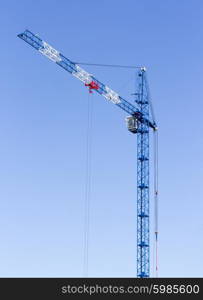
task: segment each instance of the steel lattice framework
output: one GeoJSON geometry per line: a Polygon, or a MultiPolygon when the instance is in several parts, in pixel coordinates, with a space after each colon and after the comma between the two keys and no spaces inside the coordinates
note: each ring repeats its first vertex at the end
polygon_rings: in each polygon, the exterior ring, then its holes
{"type": "MultiPolygon", "coordinates": [[[[138,122],[137,139],[137,277],[149,277],[149,271],[150,267],[149,262],[149,255],[150,251],[149,246],[149,206],[149,126],[144,123],[138,122]]],[[[138,74],[138,86],[137,99],[136,101],[140,111],[148,117],[149,115],[149,105],[147,89],[147,84],[145,74],[142,70],[138,74]]]]}
{"type": "Polygon", "coordinates": [[[150,262],[149,219],[149,128],[155,130],[157,129],[152,110],[150,116],[150,100],[145,68],[141,68],[138,72],[138,90],[136,94],[136,104],[132,104],[124,99],[117,93],[111,89],[106,85],[102,83],[93,76],[87,72],[78,65],[67,58],[39,37],[28,30],[26,30],[17,36],[22,39],[48,58],[80,80],[89,88],[91,94],[93,90],[105,97],[109,101],[119,107],[130,115],[127,119],[128,129],[133,133],[137,133],[137,277],[150,277],[150,262]]]}

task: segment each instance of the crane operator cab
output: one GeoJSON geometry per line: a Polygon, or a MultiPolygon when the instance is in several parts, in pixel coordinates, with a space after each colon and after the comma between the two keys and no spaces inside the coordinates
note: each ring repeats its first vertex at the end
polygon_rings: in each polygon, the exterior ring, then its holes
{"type": "Polygon", "coordinates": [[[136,117],[132,116],[128,116],[127,118],[126,116],[126,123],[129,131],[133,133],[137,133],[138,131],[138,119],[136,117]]]}

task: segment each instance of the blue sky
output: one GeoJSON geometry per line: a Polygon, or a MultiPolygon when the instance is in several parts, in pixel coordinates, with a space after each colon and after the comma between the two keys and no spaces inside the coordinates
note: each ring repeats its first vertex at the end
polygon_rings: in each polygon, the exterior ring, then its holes
{"type": "MultiPolygon", "coordinates": [[[[202,177],[203,163],[202,126],[203,92],[202,84],[203,66],[202,60],[203,46],[203,1],[171,0],[116,1],[70,0],[51,1],[28,0],[1,2],[1,46],[0,157],[0,276],[49,277],[82,277],[83,273],[85,160],[88,92],[79,81],[38,53],[23,41],[17,38],[17,34],[28,28],[64,54],[73,61],[146,66],[156,116],[159,126],[159,184],[160,188],[159,223],[159,277],[202,277],[203,229],[202,177]]],[[[92,183],[90,221],[90,238],[89,277],[136,277],[136,137],[125,129],[125,113],[95,93],[92,97],[93,107],[92,155],[92,183]]],[[[132,94],[135,89],[135,74],[133,70],[117,69],[104,69],[88,66],[87,70],[132,102],[132,94]]]]}

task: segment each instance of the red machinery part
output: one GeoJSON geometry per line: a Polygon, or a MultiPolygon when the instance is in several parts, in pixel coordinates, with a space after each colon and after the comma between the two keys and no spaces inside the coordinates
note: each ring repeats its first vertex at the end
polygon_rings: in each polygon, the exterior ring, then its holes
{"type": "Polygon", "coordinates": [[[93,88],[94,90],[98,90],[99,88],[99,86],[96,82],[92,81],[91,82],[87,84],[88,83],[84,83],[86,84],[84,85],[89,87],[89,93],[92,93],[93,88]]]}

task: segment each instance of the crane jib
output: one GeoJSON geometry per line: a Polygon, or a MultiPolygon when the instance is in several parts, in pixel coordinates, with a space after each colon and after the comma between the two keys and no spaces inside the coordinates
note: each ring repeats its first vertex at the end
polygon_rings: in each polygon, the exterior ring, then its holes
{"type": "MultiPolygon", "coordinates": [[[[57,64],[78,79],[83,82],[86,87],[88,87],[90,93],[94,91],[105,97],[109,101],[115,104],[128,113],[133,116],[136,112],[140,112],[138,108],[121,97],[118,93],[114,91],[106,85],[102,83],[78,65],[67,58],[57,50],[50,45],[44,41],[37,35],[27,30],[17,36],[22,39],[33,47],[37,50],[42,54],[57,64]]],[[[138,121],[143,122],[147,121],[150,127],[154,128],[153,123],[142,118],[138,121]]]]}

